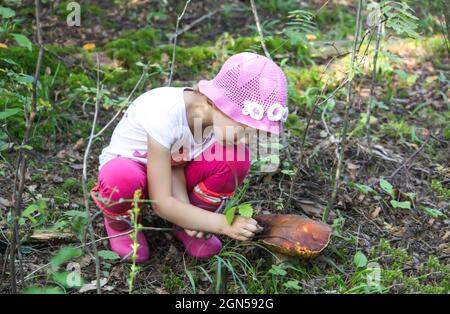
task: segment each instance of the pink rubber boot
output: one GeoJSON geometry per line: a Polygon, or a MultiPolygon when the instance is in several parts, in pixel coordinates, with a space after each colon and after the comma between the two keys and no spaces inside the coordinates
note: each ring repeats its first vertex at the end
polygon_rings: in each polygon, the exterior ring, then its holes
{"type": "MultiPolygon", "coordinates": [[[[103,210],[104,218],[104,223],[107,234],[109,238],[109,241],[112,251],[116,253],[121,257],[131,257],[132,251],[133,251],[132,246],[133,242],[129,233],[118,237],[117,235],[128,232],[128,231],[132,230],[132,226],[129,222],[129,215],[119,215],[112,213],[105,209],[103,204],[97,199],[96,195],[99,189],[96,185],[91,191],[91,196],[98,207],[103,210]]],[[[142,231],[138,233],[137,239],[139,244],[137,253],[138,257],[135,263],[145,263],[149,258],[149,248],[148,243],[142,231]]]]}
{"type": "MultiPolygon", "coordinates": [[[[220,252],[222,248],[222,242],[216,235],[212,235],[209,239],[200,238],[200,239],[189,235],[183,230],[178,230],[174,232],[175,237],[183,243],[188,254],[194,257],[202,259],[208,259],[220,252]]],[[[206,188],[204,182],[200,182],[189,195],[191,204],[210,211],[215,211],[222,202],[224,198],[230,197],[234,193],[216,193],[206,188]]],[[[174,225],[175,229],[180,227],[174,225]]]]}
{"type": "MultiPolygon", "coordinates": [[[[132,246],[133,242],[129,234],[118,236],[117,235],[127,232],[132,230],[132,226],[126,221],[121,220],[117,220],[117,218],[108,216],[107,214],[104,214],[104,221],[105,227],[108,237],[110,237],[109,242],[110,242],[111,250],[118,254],[119,256],[124,257],[131,257],[132,251],[133,251],[132,246]]],[[[143,232],[141,230],[137,235],[138,244],[139,244],[137,255],[136,263],[142,263],[146,262],[149,258],[149,248],[148,243],[143,232]]]]}
{"type": "MultiPolygon", "coordinates": [[[[174,236],[184,244],[187,253],[191,256],[201,259],[208,259],[217,254],[221,251],[222,247],[222,243],[217,236],[213,235],[208,239],[199,239],[195,237],[190,236],[183,230],[174,231],[174,236]]],[[[174,229],[178,226],[173,225],[174,229]]]]}

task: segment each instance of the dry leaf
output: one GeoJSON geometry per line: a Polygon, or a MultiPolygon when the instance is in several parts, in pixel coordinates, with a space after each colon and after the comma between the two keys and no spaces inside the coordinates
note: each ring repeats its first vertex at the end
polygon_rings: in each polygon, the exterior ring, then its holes
{"type": "Polygon", "coordinates": [[[445,241],[450,237],[450,231],[446,231],[445,234],[440,238],[445,241]]]}
{"type": "Polygon", "coordinates": [[[155,293],[158,294],[168,294],[168,292],[162,288],[158,287],[155,288],[155,293]]]}
{"type": "Polygon", "coordinates": [[[0,48],[8,48],[8,46],[6,44],[2,43],[0,43],[0,48]]]}
{"type": "Polygon", "coordinates": [[[347,169],[351,170],[355,170],[360,168],[360,165],[354,164],[349,161],[346,162],[347,169]]]}
{"type": "Polygon", "coordinates": [[[73,150],[78,150],[83,147],[83,146],[85,143],[84,139],[82,138],[80,138],[73,147],[73,150]]]}
{"type": "Polygon", "coordinates": [[[64,159],[66,156],[66,151],[64,150],[62,150],[58,152],[56,156],[57,158],[64,159]]]}
{"type": "MultiPolygon", "coordinates": [[[[94,290],[97,288],[96,285],[96,280],[94,280],[89,283],[85,284],[80,288],[79,292],[82,293],[89,291],[94,290]]],[[[101,278],[100,281],[100,287],[102,287],[107,283],[108,279],[106,278],[101,278]]]]}
{"type": "Polygon", "coordinates": [[[373,219],[377,218],[378,217],[381,210],[381,207],[380,206],[376,206],[370,213],[370,217],[373,219]]]}
{"type": "Polygon", "coordinates": [[[307,34],[306,37],[309,41],[313,41],[317,39],[317,36],[313,34],[307,34]]]}
{"type": "Polygon", "coordinates": [[[322,206],[313,202],[305,200],[298,202],[298,204],[305,213],[309,215],[318,216],[320,217],[322,214],[322,210],[323,212],[322,206]]]}
{"type": "Polygon", "coordinates": [[[7,207],[11,206],[13,204],[10,201],[4,198],[0,197],[0,205],[7,207]]]}
{"type": "Polygon", "coordinates": [[[70,166],[70,167],[76,170],[80,170],[83,169],[83,164],[73,164],[71,165],[70,166]]]}

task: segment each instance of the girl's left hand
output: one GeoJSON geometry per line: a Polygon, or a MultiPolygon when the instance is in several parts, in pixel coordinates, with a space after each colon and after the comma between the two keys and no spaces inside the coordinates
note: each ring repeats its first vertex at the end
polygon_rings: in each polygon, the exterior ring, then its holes
{"type": "Polygon", "coordinates": [[[203,238],[207,240],[211,238],[212,235],[213,234],[200,231],[185,229],[184,229],[186,233],[190,236],[195,237],[199,239],[203,238]]]}

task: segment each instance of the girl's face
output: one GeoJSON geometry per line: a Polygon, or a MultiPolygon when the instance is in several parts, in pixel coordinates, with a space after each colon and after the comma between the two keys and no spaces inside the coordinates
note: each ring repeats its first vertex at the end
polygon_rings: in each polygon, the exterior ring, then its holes
{"type": "Polygon", "coordinates": [[[235,145],[244,140],[245,140],[245,133],[254,130],[254,129],[247,126],[246,125],[233,120],[223,113],[217,107],[213,106],[212,116],[213,128],[214,134],[220,144],[230,146],[235,145]]]}

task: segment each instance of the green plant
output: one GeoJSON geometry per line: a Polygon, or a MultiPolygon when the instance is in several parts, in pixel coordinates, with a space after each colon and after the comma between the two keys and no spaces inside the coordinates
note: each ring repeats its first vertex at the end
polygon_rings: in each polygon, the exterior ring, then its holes
{"type": "Polygon", "coordinates": [[[379,184],[381,189],[383,190],[391,197],[390,204],[393,208],[411,209],[412,205],[413,200],[414,202],[415,195],[414,193],[410,193],[402,194],[398,191],[394,190],[393,186],[386,180],[385,179],[381,179],[379,184]],[[400,201],[400,196],[402,195],[406,195],[409,199],[409,200],[400,201]]]}
{"type": "Polygon", "coordinates": [[[444,187],[441,182],[435,179],[433,179],[431,183],[431,190],[437,194],[438,196],[443,198],[447,200],[450,200],[450,189],[444,187]]]}
{"type": "Polygon", "coordinates": [[[0,17],[2,18],[0,24],[0,41],[7,42],[9,38],[14,40],[19,46],[27,48],[30,52],[32,49],[32,43],[25,35],[15,32],[15,30],[20,24],[22,20],[20,19],[14,19],[16,13],[13,9],[6,7],[0,6],[0,17]]]}
{"type": "MultiPolygon", "coordinates": [[[[37,285],[24,289],[21,293],[28,294],[44,293],[51,294],[58,294],[65,293],[67,289],[78,289],[82,287],[85,281],[81,275],[78,266],[75,264],[71,271],[60,271],[61,267],[71,261],[83,255],[80,248],[68,246],[62,248],[51,258],[47,272],[48,277],[50,277],[50,283],[57,286],[47,285],[37,285]]],[[[68,269],[71,265],[67,265],[68,269]]]]}
{"type": "Polygon", "coordinates": [[[140,268],[136,264],[137,257],[138,257],[137,253],[139,248],[138,237],[138,233],[142,230],[142,226],[139,222],[139,218],[140,210],[138,204],[142,191],[139,189],[134,192],[133,199],[133,206],[130,212],[131,221],[133,226],[133,230],[129,237],[133,240],[132,248],[133,250],[131,256],[132,264],[130,269],[129,278],[129,293],[133,292],[134,282],[135,278],[140,268]]]}

